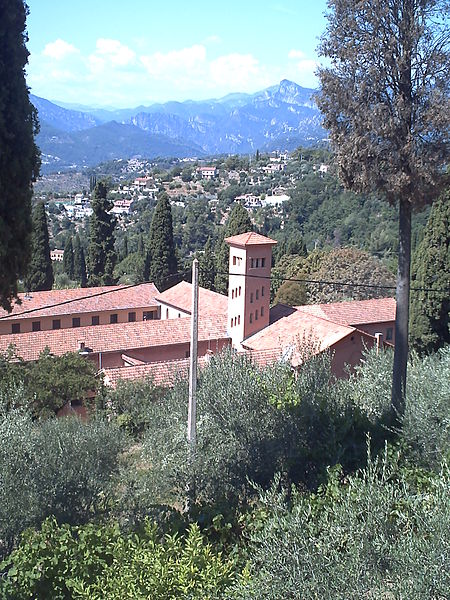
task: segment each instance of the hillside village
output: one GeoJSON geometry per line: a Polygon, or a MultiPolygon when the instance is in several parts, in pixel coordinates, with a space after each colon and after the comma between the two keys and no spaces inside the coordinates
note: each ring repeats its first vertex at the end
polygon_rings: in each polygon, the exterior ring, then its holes
{"type": "Polygon", "coordinates": [[[449,65],[448,2],[322,0],[302,6],[292,0],[255,7],[248,3],[173,4],[90,2],[41,3],[36,0],[0,1],[0,391],[0,600],[450,600],[450,314],[449,65]]]}

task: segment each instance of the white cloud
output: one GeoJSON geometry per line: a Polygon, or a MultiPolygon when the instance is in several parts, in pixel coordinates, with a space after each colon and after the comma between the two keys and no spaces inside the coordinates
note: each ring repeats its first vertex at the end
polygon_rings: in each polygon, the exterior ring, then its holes
{"type": "Polygon", "coordinates": [[[144,55],[139,58],[145,67],[148,74],[155,78],[170,79],[174,74],[181,73],[187,76],[197,73],[203,69],[206,63],[206,50],[203,45],[197,44],[190,47],[179,50],[174,50],[164,54],[164,53],[157,52],[151,55],[144,55]]]}
{"type": "Polygon", "coordinates": [[[292,61],[293,64],[292,75],[296,82],[306,87],[316,87],[318,82],[317,78],[315,74],[319,64],[315,59],[308,58],[303,51],[296,49],[291,49],[288,54],[288,59],[292,61]]]}
{"type": "Polygon", "coordinates": [[[293,49],[289,51],[288,56],[289,59],[301,59],[305,58],[305,54],[304,52],[300,50],[293,49]]]}
{"type": "Polygon", "coordinates": [[[128,47],[117,40],[103,38],[99,38],[96,43],[96,53],[90,56],[91,58],[100,56],[113,65],[122,67],[133,63],[136,57],[135,52],[128,47]]]}
{"type": "Polygon", "coordinates": [[[259,80],[261,75],[258,61],[253,55],[249,54],[245,55],[235,53],[222,56],[212,61],[209,66],[210,78],[215,85],[233,90],[248,90],[248,85],[254,83],[254,79],[259,80]]]}
{"type": "Polygon", "coordinates": [[[42,52],[42,55],[57,60],[62,60],[70,55],[79,53],[79,51],[76,47],[69,43],[61,39],[57,39],[55,42],[47,43],[42,52]]]}

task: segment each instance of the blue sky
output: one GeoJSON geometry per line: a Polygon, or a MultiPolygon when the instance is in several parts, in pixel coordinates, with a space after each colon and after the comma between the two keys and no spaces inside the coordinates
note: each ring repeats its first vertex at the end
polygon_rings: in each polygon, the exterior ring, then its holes
{"type": "Polygon", "coordinates": [[[52,100],[102,106],[129,107],[173,100],[196,100],[219,97],[231,92],[254,92],[287,78],[305,87],[316,87],[317,83],[314,73],[317,63],[316,47],[326,25],[326,0],[254,0],[190,1],[170,0],[28,0],[30,12],[27,22],[30,55],[26,81],[34,94],[52,100]]]}

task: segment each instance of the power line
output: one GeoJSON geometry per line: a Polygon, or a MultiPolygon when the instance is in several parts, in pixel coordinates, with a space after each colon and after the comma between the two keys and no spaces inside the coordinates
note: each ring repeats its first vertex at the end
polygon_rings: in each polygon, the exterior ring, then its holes
{"type": "MultiPolygon", "coordinates": [[[[293,278],[266,276],[241,273],[219,272],[215,274],[230,276],[240,276],[248,278],[252,278],[285,282],[306,283],[314,285],[328,285],[338,287],[361,288],[365,288],[396,291],[396,286],[392,286],[377,284],[364,284],[339,281],[318,280],[303,278],[293,278]]],[[[93,298],[120,291],[133,288],[154,282],[147,281],[138,283],[126,285],[122,287],[110,286],[115,289],[109,289],[99,292],[35,308],[26,310],[18,313],[0,316],[0,320],[11,319],[35,312],[58,307],[72,303],[93,298]]],[[[442,294],[446,294],[450,295],[450,288],[446,289],[436,289],[411,287],[410,292],[418,292],[442,294]]],[[[164,282],[169,281],[177,277],[182,277],[191,272],[189,268],[170,275],[163,279],[164,282]]],[[[210,273],[210,271],[206,271],[200,267],[200,271],[204,273],[210,273]]]]}
{"type": "MultiPolygon", "coordinates": [[[[293,282],[315,284],[319,285],[344,286],[358,288],[385,289],[388,290],[396,290],[396,286],[392,286],[377,284],[362,284],[337,281],[317,280],[302,278],[290,278],[271,276],[254,275],[242,273],[237,273],[215,272],[220,275],[226,275],[241,276],[249,278],[253,278],[286,282],[293,282]]],[[[450,294],[450,287],[446,290],[442,289],[421,288],[411,287],[409,291],[416,292],[422,292],[446,294],[450,294]]]]}

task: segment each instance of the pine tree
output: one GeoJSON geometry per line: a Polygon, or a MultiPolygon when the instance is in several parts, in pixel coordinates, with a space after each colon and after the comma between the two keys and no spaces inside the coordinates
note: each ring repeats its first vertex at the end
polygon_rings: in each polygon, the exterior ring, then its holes
{"type": "Polygon", "coordinates": [[[27,39],[25,25],[28,9],[23,0],[3,0],[0,4],[0,46],[1,50],[0,69],[0,256],[0,306],[9,310],[12,298],[17,295],[17,280],[26,275],[31,252],[31,232],[32,226],[31,211],[32,183],[38,175],[40,166],[39,153],[34,141],[34,136],[38,130],[37,112],[30,102],[25,79],[25,66],[28,61],[28,52],[25,45],[27,39]]]}
{"type": "Polygon", "coordinates": [[[448,160],[448,134],[450,123],[450,113],[448,105],[448,66],[450,61],[448,22],[441,16],[448,13],[448,0],[372,0],[368,3],[351,0],[329,0],[328,26],[319,50],[329,63],[318,71],[321,84],[317,102],[324,115],[324,124],[336,153],[336,160],[344,186],[356,192],[376,192],[399,210],[399,239],[395,344],[391,401],[398,416],[404,411],[407,372],[412,211],[436,199],[442,191],[446,178],[444,167],[448,160]]]}
{"type": "Polygon", "coordinates": [[[63,266],[64,272],[68,275],[69,279],[74,280],[74,259],[73,248],[72,237],[70,237],[67,242],[64,249],[63,260],[63,266]]]}
{"type": "Polygon", "coordinates": [[[38,203],[34,209],[32,219],[32,253],[26,280],[26,286],[29,291],[36,291],[51,290],[54,281],[52,265],[50,255],[49,237],[45,207],[44,203],[38,203]]]}
{"type": "Polygon", "coordinates": [[[421,291],[412,293],[411,304],[410,336],[412,345],[421,353],[433,352],[450,343],[449,319],[450,305],[450,192],[448,192],[433,204],[423,239],[416,251],[413,263],[413,280],[412,287],[436,291],[421,291]]]}
{"type": "Polygon", "coordinates": [[[212,242],[210,236],[206,243],[203,254],[199,254],[199,286],[215,291],[215,281],[216,271],[215,258],[212,249],[212,242]]]}
{"type": "Polygon", "coordinates": [[[86,268],[84,252],[78,233],[74,238],[73,245],[73,276],[74,280],[80,283],[81,287],[86,287],[87,281],[86,268]]]}
{"type": "Polygon", "coordinates": [[[159,198],[154,212],[150,230],[149,243],[149,250],[151,259],[150,272],[150,279],[155,283],[156,287],[162,291],[171,285],[172,281],[168,280],[168,276],[177,272],[177,262],[173,237],[173,229],[171,208],[168,195],[166,193],[162,193],[159,198]]]}
{"type": "Polygon", "coordinates": [[[216,291],[223,294],[227,294],[228,290],[228,279],[229,257],[229,247],[225,240],[225,238],[254,230],[254,228],[248,213],[244,207],[238,202],[233,208],[223,229],[223,233],[218,245],[219,249],[216,258],[216,266],[215,287],[216,291]]]}
{"type": "Polygon", "coordinates": [[[112,202],[107,199],[107,190],[103,181],[96,184],[93,196],[92,205],[93,212],[91,217],[90,226],[90,240],[88,256],[88,268],[89,272],[88,281],[88,286],[112,285],[114,282],[113,272],[117,257],[114,247],[114,230],[116,222],[115,218],[110,212],[113,206],[112,202]]]}

